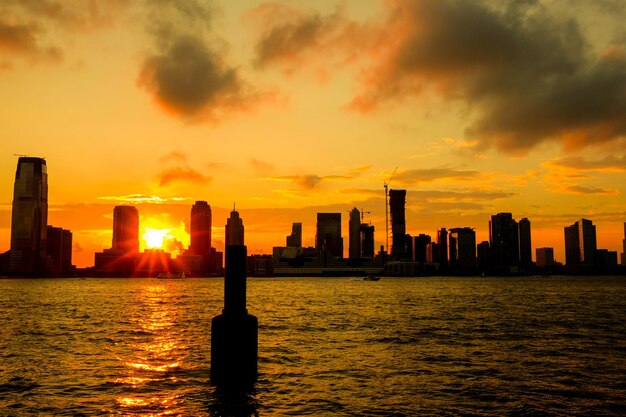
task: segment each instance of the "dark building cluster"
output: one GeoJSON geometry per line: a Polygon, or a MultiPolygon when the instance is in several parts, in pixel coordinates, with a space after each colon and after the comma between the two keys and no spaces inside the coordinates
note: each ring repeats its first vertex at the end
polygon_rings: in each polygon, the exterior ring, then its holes
{"type": "Polygon", "coordinates": [[[10,250],[0,255],[0,273],[12,276],[26,276],[30,277],[51,276],[73,276],[75,268],[72,264],[72,233],[68,230],[48,225],[48,182],[47,167],[45,159],[36,157],[20,156],[18,160],[14,186],[14,193],[12,207],[11,234],[11,241],[10,250]]]}
{"type": "Polygon", "coordinates": [[[97,276],[168,276],[173,275],[184,276],[205,276],[213,274],[219,274],[222,270],[222,253],[213,248],[211,239],[212,217],[211,208],[206,201],[198,201],[191,207],[190,236],[190,245],[188,250],[173,259],[170,254],[161,249],[148,249],[140,253],[139,248],[139,212],[134,206],[115,206],[113,213],[113,230],[112,247],[95,254],[93,273],[97,276]]]}

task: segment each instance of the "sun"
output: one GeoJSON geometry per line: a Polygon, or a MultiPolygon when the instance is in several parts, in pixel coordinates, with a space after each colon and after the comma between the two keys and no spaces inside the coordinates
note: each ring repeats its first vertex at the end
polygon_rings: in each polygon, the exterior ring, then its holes
{"type": "Polygon", "coordinates": [[[142,237],[146,243],[146,248],[153,249],[162,248],[165,236],[168,235],[169,231],[168,229],[164,229],[146,228],[144,233],[142,237]]]}

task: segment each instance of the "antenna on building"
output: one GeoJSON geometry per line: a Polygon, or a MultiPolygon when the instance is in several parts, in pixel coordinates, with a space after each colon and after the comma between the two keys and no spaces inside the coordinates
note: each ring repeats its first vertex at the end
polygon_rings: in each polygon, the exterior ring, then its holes
{"type": "Polygon", "coordinates": [[[397,170],[397,166],[389,178],[385,183],[384,181],[385,199],[385,220],[386,242],[386,252],[389,253],[388,243],[389,233],[389,214],[388,191],[388,187],[395,174],[397,170]]]}

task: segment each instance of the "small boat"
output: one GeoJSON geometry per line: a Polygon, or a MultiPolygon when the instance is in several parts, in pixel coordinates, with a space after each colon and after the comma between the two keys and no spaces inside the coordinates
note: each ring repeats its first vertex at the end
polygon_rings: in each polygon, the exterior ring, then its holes
{"type": "Polygon", "coordinates": [[[164,273],[159,273],[157,277],[159,279],[184,279],[185,277],[185,273],[183,272],[176,273],[172,272],[168,272],[164,273]]]}
{"type": "Polygon", "coordinates": [[[371,274],[366,276],[362,279],[365,281],[379,281],[380,279],[381,278],[372,274],[371,274]]]}

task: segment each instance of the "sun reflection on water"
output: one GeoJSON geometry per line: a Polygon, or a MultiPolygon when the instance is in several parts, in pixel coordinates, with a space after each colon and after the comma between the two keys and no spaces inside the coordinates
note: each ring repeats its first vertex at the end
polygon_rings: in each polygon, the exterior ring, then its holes
{"type": "Polygon", "coordinates": [[[123,365],[123,375],[113,379],[114,383],[122,387],[122,391],[115,401],[125,414],[158,416],[174,414],[179,414],[180,410],[176,408],[180,402],[177,394],[166,395],[158,388],[166,384],[177,384],[182,381],[176,371],[182,366],[186,353],[186,347],[181,340],[181,333],[177,325],[177,321],[179,312],[176,307],[177,295],[175,290],[165,285],[146,282],[133,296],[132,311],[129,318],[129,332],[134,336],[128,339],[127,355],[118,358],[123,365]]]}

